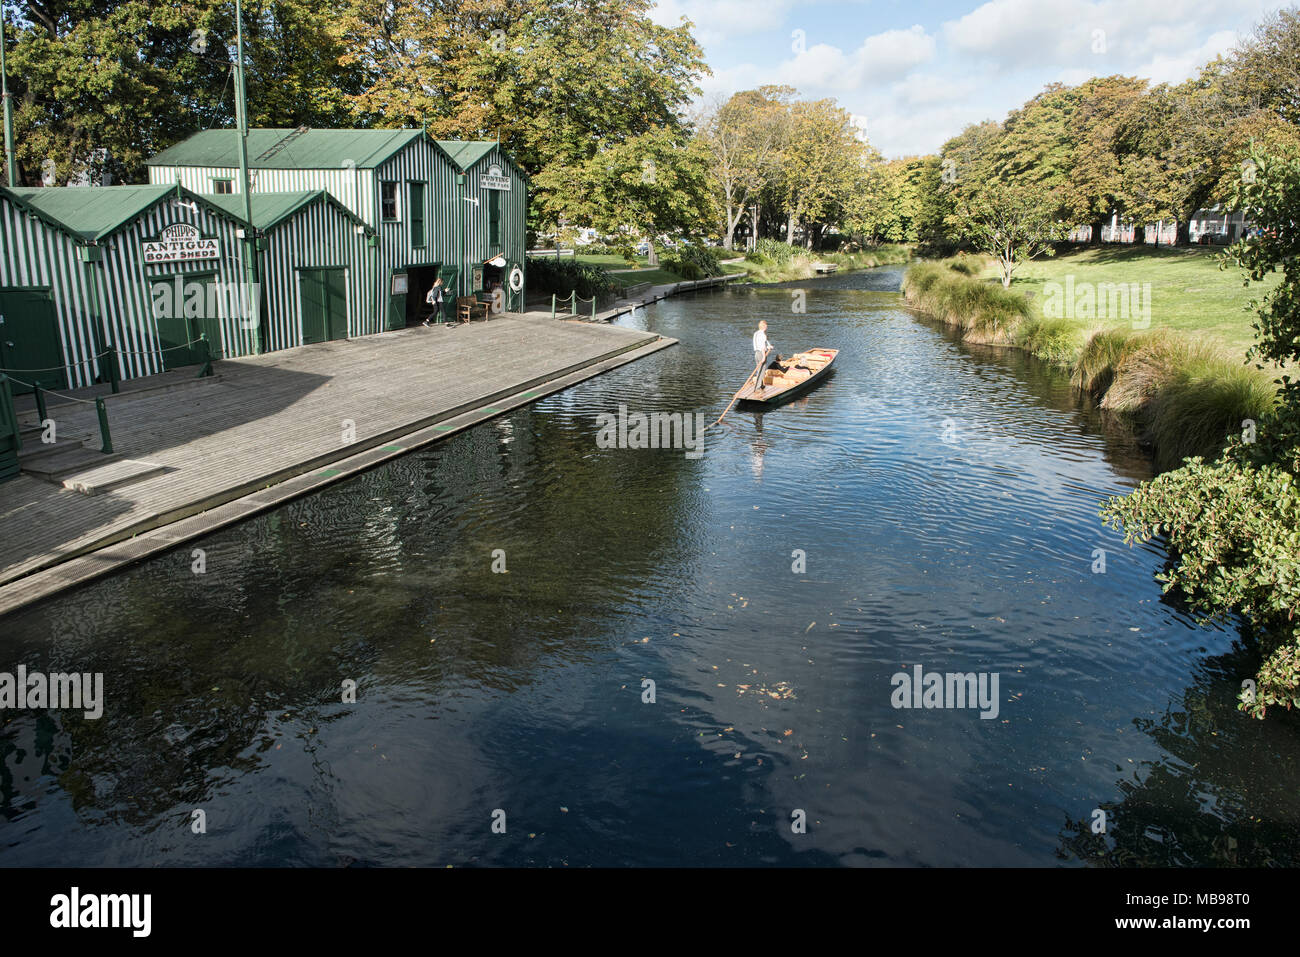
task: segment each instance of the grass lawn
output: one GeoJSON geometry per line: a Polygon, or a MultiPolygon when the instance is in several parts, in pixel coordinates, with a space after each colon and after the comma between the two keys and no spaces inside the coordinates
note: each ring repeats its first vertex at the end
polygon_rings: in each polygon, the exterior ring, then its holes
{"type": "MultiPolygon", "coordinates": [[[[615,254],[591,254],[579,253],[576,257],[578,262],[599,266],[611,270],[626,270],[630,268],[622,256],[615,254]]],[[[637,260],[638,265],[644,267],[648,261],[647,257],[639,256],[637,260]]]]}
{"type": "Polygon", "coordinates": [[[663,284],[682,282],[682,277],[675,273],[664,269],[641,268],[636,270],[624,270],[609,269],[608,271],[616,280],[625,285],[632,285],[640,283],[663,284]]]}
{"type": "MultiPolygon", "coordinates": [[[[1242,285],[1243,271],[1234,265],[1219,269],[1223,249],[1196,247],[1188,249],[1108,246],[1090,247],[1049,258],[1041,258],[1016,268],[1012,290],[1031,294],[1030,305],[1035,316],[1042,317],[1045,301],[1044,284],[1052,280],[1063,285],[1071,274],[1077,291],[1083,283],[1150,284],[1150,330],[1171,329],[1213,336],[1236,352],[1243,352],[1254,342],[1253,315],[1246,303],[1276,285],[1277,277],[1247,287],[1242,285]]],[[[1121,317],[1076,318],[1082,327],[1130,325],[1121,317]]],[[[980,278],[996,278],[996,267],[991,263],[980,278]]]]}

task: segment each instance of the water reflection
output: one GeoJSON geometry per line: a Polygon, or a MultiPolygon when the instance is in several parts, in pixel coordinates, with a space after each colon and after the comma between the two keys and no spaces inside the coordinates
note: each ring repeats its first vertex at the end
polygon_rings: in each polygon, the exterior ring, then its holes
{"type": "Polygon", "coordinates": [[[632,319],[683,344],[204,540],[207,573],[194,574],[189,546],[7,619],[3,666],[105,672],[106,715],[97,722],[61,712],[5,713],[0,736],[0,831],[7,863],[236,864],[1027,864],[1161,861],[1157,847],[1132,833],[1159,827],[1176,863],[1222,863],[1215,839],[1233,837],[1239,859],[1284,862],[1293,852],[1281,835],[1297,808],[1289,769],[1275,779],[1232,769],[1240,754],[1280,753],[1281,739],[1232,711],[1226,675],[1250,673],[1230,628],[1196,628],[1151,579],[1165,557],[1154,545],[1131,550],[1098,523],[1097,502],[1150,474],[1141,452],[1106,427],[1059,375],[1013,353],[967,347],[901,308],[897,269],[808,283],[808,315],[790,316],[788,289],[742,289],[661,303],[632,319]],[[758,315],[768,317],[774,341],[841,348],[836,378],[775,411],[736,411],[709,433],[702,460],[671,449],[598,449],[596,416],[618,408],[718,416],[748,371],[748,332],[758,315]],[[951,711],[894,711],[889,676],[919,663],[932,670],[999,671],[1004,698],[997,722],[951,711]],[[1100,806],[1115,812],[1105,851],[1061,828],[1100,806]],[[194,807],[207,811],[210,833],[195,842],[188,825],[194,807]],[[508,840],[489,834],[493,809],[508,811],[508,840]],[[790,832],[793,808],[808,812],[808,834],[790,832]],[[1105,575],[1090,570],[1096,548],[1109,554],[1105,575]],[[343,682],[356,682],[356,702],[343,701],[343,682]]]}

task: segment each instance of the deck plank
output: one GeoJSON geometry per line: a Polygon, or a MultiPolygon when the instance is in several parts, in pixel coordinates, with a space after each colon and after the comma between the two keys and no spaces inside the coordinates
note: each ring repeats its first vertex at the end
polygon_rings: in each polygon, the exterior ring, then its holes
{"type": "MultiPolygon", "coordinates": [[[[348,457],[444,419],[492,404],[493,399],[551,381],[661,339],[644,331],[598,324],[561,322],[533,316],[507,316],[455,328],[416,328],[219,362],[220,379],[198,380],[182,388],[121,393],[107,402],[115,452],[164,467],[166,472],[91,497],[24,474],[0,486],[0,586],[157,526],[186,517],[348,457]]],[[[67,403],[49,409],[60,431],[98,435],[95,407],[84,403],[67,403]]],[[[76,472],[59,478],[76,481],[76,472]]]]}

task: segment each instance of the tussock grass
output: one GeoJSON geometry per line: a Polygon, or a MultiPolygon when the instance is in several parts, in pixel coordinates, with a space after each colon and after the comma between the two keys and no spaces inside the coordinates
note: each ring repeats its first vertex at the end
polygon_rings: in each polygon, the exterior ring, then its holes
{"type": "Polygon", "coordinates": [[[1084,333],[1074,321],[1059,318],[1037,319],[1031,318],[1019,326],[1015,344],[1036,356],[1060,366],[1070,366],[1076,362],[1082,351],[1084,340],[1084,333]]]}
{"type": "Polygon", "coordinates": [[[963,271],[970,264],[965,256],[955,260],[920,263],[910,268],[905,275],[902,288],[906,301],[948,323],[960,327],[964,339],[979,343],[1006,345],[1014,345],[1018,330],[1031,316],[1029,305],[1024,296],[1001,287],[973,279],[970,274],[963,271]],[[961,262],[957,270],[951,266],[954,261],[961,262]]]}
{"type": "Polygon", "coordinates": [[[1102,409],[1125,420],[1153,451],[1158,469],[1176,468],[1186,456],[1216,457],[1228,435],[1241,432],[1243,420],[1261,421],[1276,403],[1277,394],[1272,375],[1245,364],[1216,339],[1168,329],[1140,331],[1127,327],[1089,328],[1069,318],[1043,318],[1032,311],[1025,296],[977,278],[980,270],[970,271],[971,262],[944,261],[919,263],[908,270],[902,286],[907,302],[960,329],[964,341],[1014,346],[1070,371],[1073,385],[1099,399],[1102,409]]]}

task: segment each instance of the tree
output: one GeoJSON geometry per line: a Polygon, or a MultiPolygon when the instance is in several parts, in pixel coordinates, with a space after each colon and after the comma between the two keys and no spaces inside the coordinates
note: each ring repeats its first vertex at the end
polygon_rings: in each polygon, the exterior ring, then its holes
{"type": "MultiPolygon", "coordinates": [[[[845,230],[869,242],[887,242],[898,243],[917,242],[921,239],[927,174],[934,157],[910,157],[871,165],[864,169],[861,186],[854,191],[844,217],[845,230]]],[[[940,181],[937,173],[932,177],[935,183],[940,181]]]]}
{"type": "Polygon", "coordinates": [[[964,203],[960,208],[954,223],[959,233],[969,240],[977,249],[995,258],[1003,288],[1010,287],[1015,267],[1041,255],[1054,255],[1053,243],[1059,239],[1061,230],[1054,216],[1054,204],[1032,186],[1009,186],[993,181],[977,197],[964,203]]]}
{"type": "Polygon", "coordinates": [[[364,79],[359,93],[348,98],[360,122],[381,126],[426,125],[434,135],[447,138],[499,139],[533,181],[529,212],[535,223],[554,226],[570,205],[563,169],[575,176],[606,142],[666,128],[683,137],[688,133],[683,116],[707,67],[687,21],[676,27],[663,27],[650,19],[651,0],[344,0],[344,13],[334,23],[335,36],[349,49],[343,61],[359,69],[364,79]],[[545,169],[555,175],[536,178],[545,169]]]}
{"type": "Polygon", "coordinates": [[[1066,219],[1072,224],[1086,223],[1092,227],[1091,242],[1099,245],[1104,221],[1120,208],[1123,200],[1122,158],[1120,154],[1121,132],[1130,128],[1148,82],[1134,77],[1111,76],[1091,79],[1077,87],[1077,97],[1067,135],[1070,139],[1069,174],[1058,187],[1066,219]]]}
{"type": "MultiPolygon", "coordinates": [[[[1262,661],[1253,682],[1242,689],[1239,707],[1261,718],[1272,705],[1300,706],[1300,384],[1282,373],[1277,407],[1264,422],[1243,424],[1243,434],[1231,437],[1219,459],[1206,464],[1199,456],[1141,486],[1127,497],[1110,499],[1101,512],[1107,523],[1123,529],[1129,544],[1164,535],[1174,559],[1171,569],[1159,576],[1166,592],[1176,592],[1197,615],[1219,619],[1235,611],[1245,617],[1258,637],[1262,661]]],[[[1255,358],[1279,365],[1300,361],[1300,153],[1255,154],[1235,191],[1234,205],[1249,212],[1260,232],[1234,246],[1230,254],[1254,282],[1280,270],[1282,280],[1259,304],[1255,358]]]]}
{"type": "Polygon", "coordinates": [[[616,233],[627,227],[635,227],[648,241],[650,266],[658,263],[655,243],[661,231],[697,231],[713,220],[714,210],[708,187],[709,153],[696,138],[683,143],[672,131],[659,129],[609,144],[587,161],[574,178],[569,170],[551,167],[538,176],[538,185],[558,192],[563,188],[568,199],[564,212],[605,232],[616,233]]]}
{"type": "Polygon", "coordinates": [[[779,175],[773,186],[774,195],[786,217],[786,243],[793,244],[796,226],[806,221],[814,222],[826,219],[845,204],[854,188],[859,185],[863,166],[879,156],[860,136],[850,114],[830,99],[814,101],[797,101],[791,104],[786,117],[786,133],[782,140],[779,175]]]}
{"type": "Polygon", "coordinates": [[[1226,171],[1238,165],[1240,157],[1230,148],[1234,130],[1255,111],[1234,97],[1225,79],[1226,62],[1220,59],[1206,66],[1197,77],[1177,86],[1161,84],[1142,97],[1121,135],[1125,155],[1121,165],[1121,196],[1124,208],[1141,223],[1170,218],[1178,223],[1177,243],[1189,242],[1189,222],[1196,211],[1223,197],[1214,194],[1226,171]]]}
{"type": "Polygon", "coordinates": [[[1276,11],[1259,25],[1253,35],[1241,43],[1231,56],[1230,82],[1235,95],[1255,108],[1267,110],[1289,124],[1300,124],[1300,11],[1294,8],[1276,11]]]}
{"type": "Polygon", "coordinates": [[[738,93],[703,117],[699,125],[699,135],[711,154],[712,182],[717,203],[723,215],[724,247],[729,250],[733,248],[735,230],[765,188],[775,178],[782,142],[782,118],[795,92],[791,87],[765,86],[757,90],[738,93]]]}
{"type": "MultiPolygon", "coordinates": [[[[18,163],[24,182],[37,185],[48,162],[58,183],[85,173],[108,173],[121,182],[144,178],[144,158],[201,129],[233,124],[234,17],[232,5],[216,0],[192,0],[172,5],[135,0],[30,0],[21,4],[6,4],[13,44],[8,63],[14,96],[18,163]]],[[[331,8],[302,0],[277,0],[245,6],[250,113],[254,124],[281,126],[346,124],[348,112],[344,100],[352,77],[338,66],[339,51],[326,30],[331,8]]]]}

